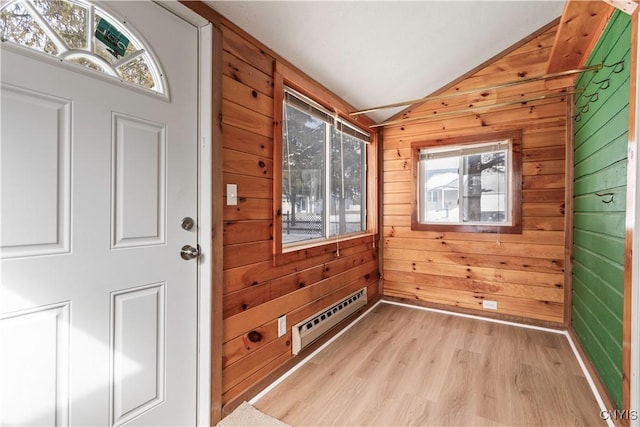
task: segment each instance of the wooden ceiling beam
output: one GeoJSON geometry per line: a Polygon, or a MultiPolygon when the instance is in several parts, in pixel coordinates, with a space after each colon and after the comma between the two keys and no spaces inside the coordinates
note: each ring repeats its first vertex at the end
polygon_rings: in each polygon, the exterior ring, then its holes
{"type": "Polygon", "coordinates": [[[601,1],[568,0],[566,3],[547,66],[546,73],[555,73],[570,69],[580,68],[585,62],[592,49],[614,10],[614,6],[610,4],[619,0],[601,1]]]}

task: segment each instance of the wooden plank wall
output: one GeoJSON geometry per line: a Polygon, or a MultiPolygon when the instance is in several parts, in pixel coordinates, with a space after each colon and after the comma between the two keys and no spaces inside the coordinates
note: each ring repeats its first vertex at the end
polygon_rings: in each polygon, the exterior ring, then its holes
{"type": "Polygon", "coordinates": [[[575,111],[579,116],[575,126],[575,195],[573,251],[574,252],[572,326],[580,342],[618,408],[622,410],[622,337],[626,195],[627,179],[627,155],[629,106],[631,19],[624,13],[616,11],[589,58],[588,64],[603,63],[610,66],[624,59],[624,66],[605,67],[596,74],[584,74],[576,84],[587,89],[576,101],[575,111]]]}
{"type": "Polygon", "coordinates": [[[310,249],[299,253],[295,261],[274,267],[272,241],[274,168],[281,162],[273,158],[273,147],[282,140],[274,140],[274,91],[273,82],[276,56],[227,21],[222,20],[223,44],[223,103],[222,110],[224,184],[238,184],[238,206],[224,206],[223,341],[223,405],[228,403],[292,359],[290,327],[362,287],[368,287],[369,299],[375,299],[379,294],[379,280],[377,252],[373,245],[374,235],[340,243],[340,258],[331,251],[310,249]],[[277,338],[277,317],[287,315],[288,334],[277,338]]]}
{"type": "MultiPolygon", "coordinates": [[[[383,205],[384,242],[383,259],[384,295],[414,300],[441,307],[454,307],[483,314],[482,301],[486,299],[498,302],[497,315],[537,322],[563,323],[565,298],[565,183],[567,131],[567,96],[479,112],[384,127],[383,135],[384,164],[383,205]],[[412,142],[486,133],[511,129],[523,129],[523,233],[509,235],[412,231],[411,222],[412,142]]],[[[557,26],[551,26],[503,56],[498,58],[443,92],[451,93],[544,74],[557,26]]],[[[545,82],[536,82],[437,101],[431,101],[413,107],[402,115],[407,118],[447,112],[473,106],[488,105],[549,94],[545,82]]],[[[497,313],[494,309],[483,313],[497,313]]]]}

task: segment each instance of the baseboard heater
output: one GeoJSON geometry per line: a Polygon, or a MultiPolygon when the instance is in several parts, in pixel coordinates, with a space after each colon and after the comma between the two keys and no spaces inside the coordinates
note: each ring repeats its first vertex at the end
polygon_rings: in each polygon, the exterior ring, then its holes
{"type": "Polygon", "coordinates": [[[339,302],[331,306],[324,309],[292,327],[292,352],[295,356],[305,347],[353,313],[367,304],[367,288],[362,288],[339,302]]]}

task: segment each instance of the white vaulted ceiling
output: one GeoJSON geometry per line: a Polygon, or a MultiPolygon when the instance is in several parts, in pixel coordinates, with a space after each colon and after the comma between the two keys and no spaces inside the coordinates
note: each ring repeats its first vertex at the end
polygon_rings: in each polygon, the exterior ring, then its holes
{"type": "MultiPolygon", "coordinates": [[[[268,1],[206,1],[210,6],[326,87],[359,109],[423,97],[449,83],[560,16],[565,1],[488,1],[484,0],[468,1],[268,1]]],[[[369,115],[376,121],[382,121],[400,109],[380,111],[369,115]]]]}

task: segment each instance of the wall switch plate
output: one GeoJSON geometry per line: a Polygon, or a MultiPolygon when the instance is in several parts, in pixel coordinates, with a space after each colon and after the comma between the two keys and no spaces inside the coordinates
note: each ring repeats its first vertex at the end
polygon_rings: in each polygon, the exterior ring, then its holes
{"type": "Polygon", "coordinates": [[[487,300],[483,300],[483,308],[488,309],[496,310],[498,309],[498,305],[497,301],[487,300]]]}
{"type": "Polygon", "coordinates": [[[286,334],[287,329],[286,322],[286,315],[284,315],[278,318],[278,337],[281,337],[286,334]]]}
{"type": "Polygon", "coordinates": [[[237,197],[237,184],[227,184],[226,190],[227,192],[227,204],[228,206],[237,205],[238,202],[237,197]]]}

